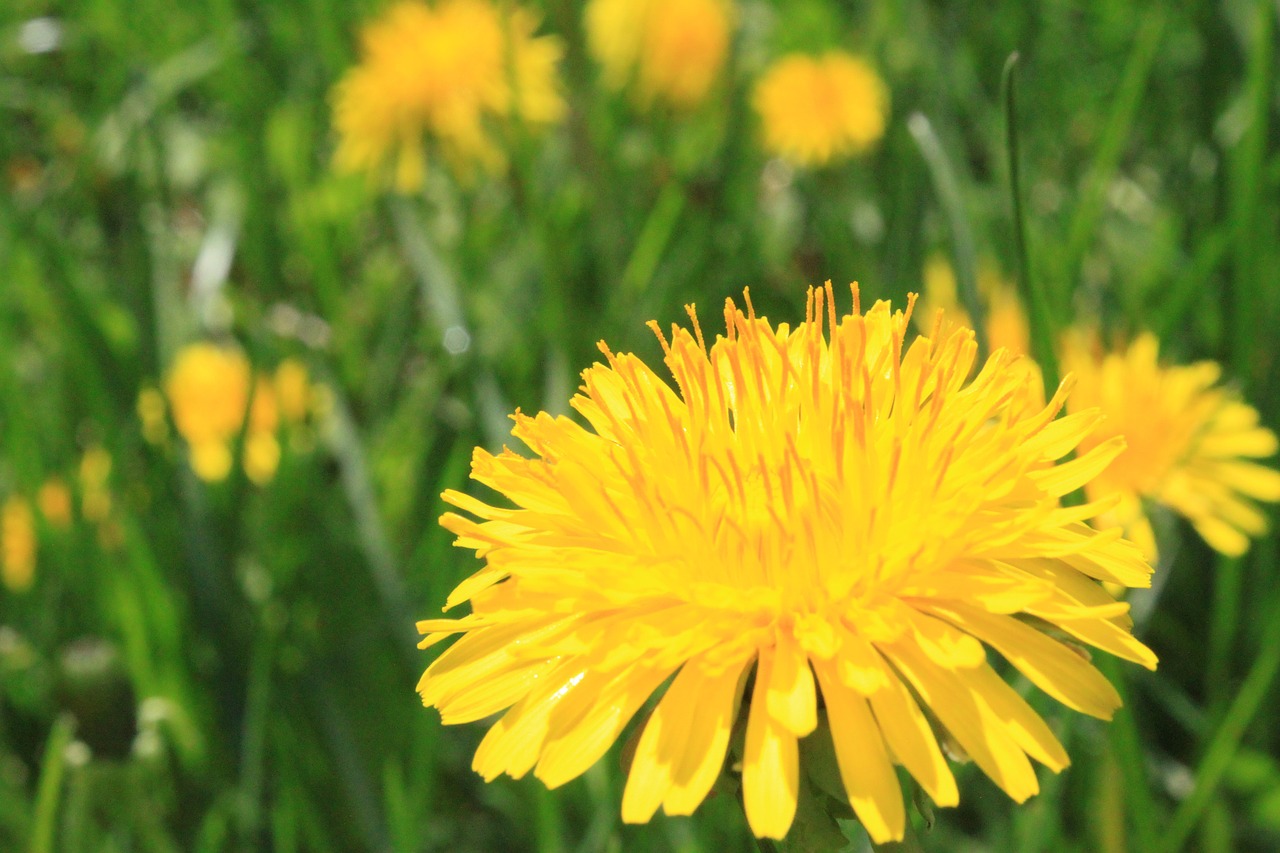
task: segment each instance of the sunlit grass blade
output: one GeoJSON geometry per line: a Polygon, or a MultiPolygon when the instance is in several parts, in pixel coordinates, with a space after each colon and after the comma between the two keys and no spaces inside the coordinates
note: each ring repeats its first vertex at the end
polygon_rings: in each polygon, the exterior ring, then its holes
{"type": "Polygon", "coordinates": [[[1268,156],[1269,122],[1275,78],[1274,62],[1275,4],[1266,0],[1254,0],[1249,18],[1245,86],[1245,129],[1229,159],[1230,219],[1233,245],[1231,303],[1231,360],[1236,372],[1247,382],[1257,381],[1256,342],[1267,318],[1264,289],[1273,285],[1274,278],[1264,268],[1264,249],[1272,240],[1269,225],[1260,220],[1261,201],[1266,190],[1262,169],[1268,156]]]}
{"type": "Polygon", "coordinates": [[[956,173],[941,142],[927,117],[921,113],[914,113],[908,120],[908,127],[928,167],[939,203],[945,213],[951,238],[956,282],[961,302],[973,325],[979,348],[979,358],[985,358],[989,350],[986,326],[986,310],[978,291],[976,253],[973,234],[956,173]]]}
{"type": "Polygon", "coordinates": [[[58,812],[63,790],[63,781],[66,769],[66,751],[72,740],[75,726],[73,717],[63,715],[56,720],[45,745],[37,788],[29,849],[31,853],[52,853],[57,849],[54,845],[58,812]]]}

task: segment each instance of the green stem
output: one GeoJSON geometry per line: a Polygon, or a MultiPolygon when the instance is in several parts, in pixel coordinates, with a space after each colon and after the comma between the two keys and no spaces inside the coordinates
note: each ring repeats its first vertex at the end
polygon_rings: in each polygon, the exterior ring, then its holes
{"type": "Polygon", "coordinates": [[[46,744],[36,796],[34,817],[29,849],[32,853],[50,853],[54,848],[54,839],[60,800],[63,788],[62,782],[66,768],[65,753],[74,733],[75,723],[71,716],[63,715],[55,722],[46,744]]]}
{"type": "Polygon", "coordinates": [[[1243,566],[1241,559],[1237,557],[1219,556],[1214,573],[1214,592],[1209,641],[1206,691],[1211,720],[1216,717],[1226,705],[1231,668],[1229,662],[1235,636],[1239,623],[1243,566]]]}
{"type": "Polygon", "coordinates": [[[1125,671],[1116,659],[1108,657],[1098,662],[1099,668],[1115,687],[1123,702],[1112,721],[1108,734],[1111,750],[1124,782],[1125,807],[1132,825],[1136,850],[1146,851],[1154,849],[1156,830],[1154,822],[1156,811],[1151,794],[1145,766],[1146,760],[1125,671]]]}
{"type": "Polygon", "coordinates": [[[1256,340],[1266,318],[1264,291],[1271,280],[1263,269],[1261,248],[1270,242],[1267,223],[1259,215],[1262,194],[1268,190],[1262,172],[1267,155],[1268,125],[1273,87],[1274,21],[1276,13],[1271,0],[1256,0],[1249,28],[1252,38],[1248,46],[1245,99],[1249,106],[1248,124],[1233,153],[1229,173],[1233,246],[1232,307],[1232,360],[1236,375],[1249,382],[1256,378],[1258,370],[1256,340]]]}

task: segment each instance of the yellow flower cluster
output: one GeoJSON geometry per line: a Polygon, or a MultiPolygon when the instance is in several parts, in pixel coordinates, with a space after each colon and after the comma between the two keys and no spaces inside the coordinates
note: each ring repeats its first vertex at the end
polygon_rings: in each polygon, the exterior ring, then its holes
{"type": "Polygon", "coordinates": [[[1154,560],[1158,548],[1143,502],[1154,501],[1184,516],[1211,547],[1226,555],[1243,555],[1253,538],[1266,532],[1268,522],[1256,502],[1280,502],[1280,472],[1251,461],[1277,453],[1276,433],[1260,425],[1258,411],[1218,384],[1222,368],[1210,360],[1182,366],[1160,365],[1158,339],[1147,332],[1127,346],[1108,353],[1090,333],[1075,329],[1062,340],[1062,366],[1078,378],[1080,389],[1069,404],[1074,408],[1096,407],[1108,416],[1103,426],[1084,443],[1085,448],[1116,434],[1125,436],[1129,448],[1086,489],[1090,499],[1112,498],[1117,505],[1098,521],[1119,526],[1154,560]]]}
{"type": "Polygon", "coordinates": [[[51,527],[61,530],[69,528],[72,522],[72,494],[66,482],[62,478],[54,476],[48,479],[41,486],[37,494],[36,502],[42,516],[51,527]]]}
{"type": "MultiPolygon", "coordinates": [[[[1057,348],[1062,370],[1078,379],[1078,389],[1067,405],[1071,411],[1099,410],[1106,419],[1080,446],[1084,450],[1113,437],[1123,437],[1129,447],[1085,489],[1090,501],[1113,501],[1115,506],[1093,520],[1096,527],[1119,526],[1153,563],[1159,552],[1145,503],[1161,504],[1186,518],[1211,547],[1227,556],[1246,553],[1251,538],[1264,534],[1268,523],[1257,502],[1280,502],[1280,473],[1254,461],[1275,454],[1279,446],[1274,432],[1260,425],[1258,411],[1218,384],[1222,367],[1208,360],[1189,365],[1161,365],[1158,338],[1147,332],[1136,337],[1129,345],[1108,351],[1091,329],[1074,326],[1063,335],[1057,348]]],[[[1030,327],[1015,289],[987,267],[979,272],[979,294],[985,304],[990,346],[1024,354],[1030,353],[1030,327]]],[[[957,303],[955,275],[946,260],[934,257],[923,271],[929,311],[941,310],[967,324],[969,320],[957,303]]]]}
{"type": "Polygon", "coordinates": [[[433,6],[411,0],[399,3],[362,32],[362,61],[340,81],[333,92],[334,120],[340,139],[334,162],[343,171],[378,173],[390,166],[395,186],[406,192],[420,187],[424,176],[424,142],[433,140],[459,175],[468,175],[477,167],[492,171],[501,168],[506,160],[495,138],[495,121],[517,121],[534,130],[558,121],[566,112],[556,68],[563,51],[559,39],[535,35],[538,21],[527,9],[481,0],[445,0],[433,6]]]}
{"type": "MultiPolygon", "coordinates": [[[[39,548],[39,530],[32,503],[50,531],[66,531],[72,526],[74,501],[71,489],[62,477],[55,475],[45,480],[37,490],[34,502],[19,494],[11,494],[0,509],[0,582],[12,592],[25,592],[34,584],[39,548]]],[[[111,535],[107,530],[111,505],[107,482],[112,460],[103,448],[94,445],[82,457],[80,469],[81,511],[84,518],[98,522],[100,542],[109,540],[111,535]]]]}
{"type": "Polygon", "coordinates": [[[838,318],[830,285],[811,294],[804,323],[775,325],[728,302],[725,335],[708,343],[691,308],[692,327],[659,334],[672,384],[635,356],[613,354],[583,373],[583,392],[571,402],[590,427],[565,417],[516,415],[513,434],[535,454],[474,452],[472,477],[514,505],[500,508],[453,490],[443,496],[467,515],[447,513],[440,521],[486,564],[448,597],[448,607],[470,601],[471,615],[420,622],[424,648],[460,632],[463,636],[425,671],[418,690],[448,725],[501,715],[478,747],[473,766],[486,778],[533,773],[552,788],[575,778],[601,756],[645,702],[671,679],[639,736],[621,806],[625,821],[646,821],[656,810],[688,815],[704,800],[725,763],[739,711],[748,707],[741,757],[743,800],[755,835],[781,839],[793,823],[801,781],[798,742],[818,729],[823,707],[848,801],[876,843],[903,837],[906,814],[895,765],[901,765],[939,805],[955,805],[960,794],[940,744],[946,734],[1016,801],[1039,790],[1032,759],[1057,772],[1069,759],[1048,726],[987,660],[989,646],[1049,695],[1079,712],[1110,719],[1121,698],[1077,646],[1086,644],[1152,668],[1157,659],[1131,632],[1126,603],[1114,601],[1097,582],[1146,587],[1151,570],[1134,544],[1086,525],[1105,505],[1062,507],[1059,499],[1093,480],[1125,447],[1118,437],[1081,447],[1101,420],[1095,411],[1057,419],[1071,386],[1066,382],[1048,405],[1027,406],[1016,355],[997,351],[976,373],[973,332],[941,325],[907,345],[908,315],[878,304],[838,318]]]}
{"type": "Polygon", "coordinates": [[[585,22],[589,49],[602,66],[605,83],[616,90],[633,83],[639,99],[644,105],[660,99],[679,108],[692,108],[704,100],[726,62],[735,12],[728,0],[591,0],[586,9],[585,22]]]}
{"type": "MultiPolygon", "coordinates": [[[[989,349],[993,351],[1002,348],[1019,355],[1031,355],[1029,324],[1014,285],[1001,274],[991,262],[979,263],[977,279],[978,290],[985,310],[985,325],[989,349]]],[[[960,303],[955,273],[950,263],[938,254],[928,258],[924,270],[924,292],[916,322],[927,330],[938,311],[942,311],[948,319],[961,325],[972,328],[972,321],[960,303]]]]}
{"type": "Polygon", "coordinates": [[[24,498],[15,495],[9,497],[0,508],[0,575],[6,588],[13,592],[23,592],[31,587],[35,576],[37,545],[35,519],[29,502],[24,498]]]}
{"type": "Polygon", "coordinates": [[[888,89],[871,66],[861,59],[842,51],[831,51],[819,57],[792,54],[775,61],[755,86],[754,105],[763,126],[763,143],[766,150],[799,166],[816,167],[869,150],[884,135],[889,108],[888,89]]]}
{"type": "MultiPolygon", "coordinates": [[[[259,486],[273,479],[282,453],[277,435],[282,416],[286,423],[298,423],[305,419],[312,406],[313,390],[306,368],[291,358],[281,363],[273,377],[265,375],[254,377],[248,360],[239,349],[204,342],[188,345],[178,354],[163,386],[176,430],[187,444],[192,470],[207,483],[224,480],[233,466],[232,449],[239,435],[244,434],[243,463],[246,476],[259,486]]],[[[144,393],[138,405],[145,435],[153,436],[162,434],[156,419],[156,399],[144,393]]]]}

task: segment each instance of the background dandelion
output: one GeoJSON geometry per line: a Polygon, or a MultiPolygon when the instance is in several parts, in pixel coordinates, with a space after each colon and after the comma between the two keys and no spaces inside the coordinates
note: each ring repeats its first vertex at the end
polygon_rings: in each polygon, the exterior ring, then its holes
{"type": "Polygon", "coordinates": [[[817,57],[795,54],[782,57],[766,71],[756,85],[753,103],[761,121],[764,149],[802,166],[823,166],[833,161],[865,152],[881,138],[885,131],[889,103],[887,87],[872,68],[863,60],[842,52],[831,52],[817,57]]]}
{"type": "Polygon", "coordinates": [[[604,78],[611,88],[634,87],[638,100],[647,105],[658,99],[684,109],[693,108],[706,97],[725,66],[736,12],[729,0],[592,0],[584,11],[587,40],[592,53],[601,64],[604,78]]]}

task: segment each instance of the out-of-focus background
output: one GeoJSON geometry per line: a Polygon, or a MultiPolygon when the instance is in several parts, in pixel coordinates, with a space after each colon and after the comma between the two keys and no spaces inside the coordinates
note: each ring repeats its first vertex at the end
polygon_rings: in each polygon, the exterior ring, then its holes
{"type": "MultiPolygon", "coordinates": [[[[1081,323],[1116,341],[1150,329],[1168,360],[1213,359],[1270,426],[1280,419],[1276,329],[1280,319],[1280,158],[1273,1],[1146,3],[1100,0],[978,3],[742,0],[730,5],[724,56],[695,39],[666,61],[709,51],[707,80],[666,91],[639,67],[608,72],[607,42],[588,38],[583,3],[527,0],[529,38],[550,38],[561,107],[511,123],[490,103],[485,144],[458,142],[429,124],[405,156],[377,100],[398,98],[394,80],[339,84],[376,51],[359,34],[392,6],[367,0],[7,0],[0,9],[0,790],[0,849],[43,851],[711,851],[752,849],[733,798],[714,797],[693,817],[622,826],[617,749],[580,779],[552,793],[532,778],[483,783],[468,767],[483,725],[444,729],[413,690],[432,653],[417,651],[413,620],[436,616],[449,590],[478,565],[437,525],[443,488],[464,488],[473,446],[501,447],[512,410],[563,412],[598,339],[656,360],[661,353],[644,321],[678,322],[693,301],[713,334],[722,300],[749,286],[757,310],[778,322],[802,318],[806,285],[857,279],[867,300],[1019,278],[1001,71],[1017,50],[1015,114],[1029,277],[1046,291],[1058,327],[1081,323]],[[761,82],[783,56],[847,51],[880,106],[832,156],[802,155],[774,139],[804,116],[770,118],[761,82]],[[338,150],[381,139],[386,150],[365,165],[338,150]]],[[[1080,720],[1066,743],[1075,765],[1019,807],[971,767],[961,770],[962,806],[938,812],[926,850],[1261,851],[1280,849],[1280,634],[1276,538],[1264,535],[1243,558],[1219,557],[1173,514],[1156,512],[1162,588],[1138,630],[1162,659],[1157,673],[1115,668],[1128,703],[1112,726],[1080,720]]],[[[1069,712],[1037,699],[1055,729],[1069,712]]]]}

